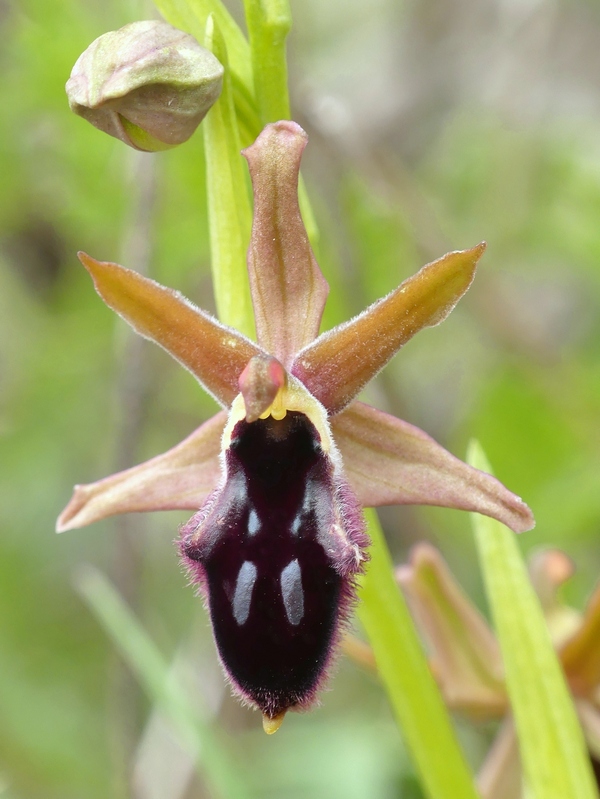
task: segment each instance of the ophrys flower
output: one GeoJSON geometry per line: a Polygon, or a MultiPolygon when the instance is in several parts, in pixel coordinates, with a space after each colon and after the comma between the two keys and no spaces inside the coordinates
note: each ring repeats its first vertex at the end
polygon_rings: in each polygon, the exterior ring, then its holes
{"type": "Polygon", "coordinates": [[[354,578],[363,568],[367,543],[360,506],[415,503],[441,505],[491,514],[518,531],[534,524],[528,507],[495,479],[460,462],[416,427],[354,400],[359,392],[417,330],[443,321],[470,285],[484,245],[446,255],[428,266],[352,320],[318,337],[328,287],[313,256],[298,207],[297,180],[306,134],[292,121],[267,126],[246,152],[254,188],[254,217],[248,264],[258,343],[223,325],[173,291],[120,266],[79,255],[103,300],[143,335],[157,342],[184,365],[227,410],[221,411],[172,450],[137,467],[78,488],[58,522],[58,530],[72,529],[116,513],[184,508],[198,511],[182,529],[180,548],[185,562],[206,595],[220,657],[236,691],[262,710],[268,730],[274,730],[288,708],[305,708],[313,701],[355,597],[354,578]]]}

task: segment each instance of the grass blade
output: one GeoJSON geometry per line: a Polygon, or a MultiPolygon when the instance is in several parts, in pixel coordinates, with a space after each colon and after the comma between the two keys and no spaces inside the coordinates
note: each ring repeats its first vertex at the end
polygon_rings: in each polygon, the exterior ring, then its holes
{"type": "Polygon", "coordinates": [[[98,570],[88,567],[78,575],[77,584],[78,589],[112,640],[150,698],[171,722],[181,741],[188,751],[199,763],[201,772],[222,799],[251,799],[240,773],[240,766],[234,762],[226,748],[219,742],[217,734],[210,726],[194,715],[184,691],[170,678],[168,666],[159,651],[110,582],[98,570]]]}
{"type": "MultiPolygon", "coordinates": [[[[590,762],[582,733],[564,676],[554,650],[540,604],[532,586],[514,534],[498,521],[478,514],[473,514],[476,541],[492,614],[505,665],[507,685],[514,713],[524,771],[530,792],[535,799],[597,799],[598,795],[592,775],[590,762]]],[[[490,472],[490,467],[480,446],[475,442],[469,447],[468,461],[473,467],[490,472]]]]}
{"type": "Polygon", "coordinates": [[[400,727],[419,773],[424,790],[429,799],[476,799],[478,795],[471,774],[455,736],[451,721],[431,672],[403,596],[395,581],[391,559],[375,511],[366,511],[372,541],[371,558],[360,592],[359,618],[370,640],[380,676],[400,727]]]}

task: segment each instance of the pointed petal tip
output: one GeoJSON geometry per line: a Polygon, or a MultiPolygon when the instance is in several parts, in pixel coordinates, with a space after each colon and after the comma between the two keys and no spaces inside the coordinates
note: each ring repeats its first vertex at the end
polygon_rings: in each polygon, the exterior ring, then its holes
{"type": "Polygon", "coordinates": [[[56,522],[55,529],[55,534],[60,534],[69,530],[72,529],[67,520],[63,521],[62,514],[58,518],[56,522]]]}
{"type": "Polygon", "coordinates": [[[75,485],[71,498],[57,520],[56,531],[60,533],[69,530],[83,527],[111,516],[127,513],[169,510],[197,510],[216,485],[221,476],[220,452],[222,435],[227,416],[226,412],[222,411],[211,418],[180,443],[166,452],[134,467],[111,475],[93,483],[75,485]]]}
{"type": "Polygon", "coordinates": [[[509,491],[497,479],[492,473],[491,466],[483,449],[477,439],[472,439],[468,445],[466,462],[474,471],[479,473],[491,486],[496,485],[498,494],[502,499],[501,507],[487,509],[477,508],[471,509],[488,516],[494,518],[504,524],[515,533],[520,533],[532,530],[535,526],[535,518],[530,508],[519,496],[509,491]]]}
{"type": "Polygon", "coordinates": [[[90,495],[89,486],[83,484],[78,484],[74,486],[72,497],[59,516],[56,522],[55,530],[58,534],[85,526],[93,520],[86,520],[84,509],[90,495]]]}
{"type": "Polygon", "coordinates": [[[347,477],[361,504],[366,507],[389,505],[433,505],[480,513],[497,519],[515,532],[530,530],[535,524],[533,514],[524,502],[488,473],[465,463],[452,455],[419,428],[360,402],[355,402],[334,418],[330,424],[342,456],[347,477]]]}
{"type": "Polygon", "coordinates": [[[67,523],[61,523],[60,518],[58,518],[55,527],[55,533],[57,534],[61,534],[68,531],[73,528],[67,523]]]}
{"type": "Polygon", "coordinates": [[[392,292],[371,305],[355,318],[324,333],[297,352],[290,369],[333,415],[340,413],[408,341],[423,328],[435,326],[445,320],[473,283],[478,263],[486,248],[485,241],[469,249],[452,251],[423,267],[415,274],[405,280],[392,292]]]}
{"type": "Polygon", "coordinates": [[[77,256],[80,261],[90,274],[92,274],[92,270],[98,265],[102,263],[98,261],[83,251],[78,251],[77,256]]]}
{"type": "Polygon", "coordinates": [[[79,525],[77,518],[86,501],[86,494],[85,490],[86,486],[82,485],[77,485],[73,487],[73,495],[56,521],[56,533],[65,533],[69,530],[74,530],[85,525],[85,522],[79,525]]]}
{"type": "Polygon", "coordinates": [[[512,532],[519,534],[531,531],[536,525],[535,519],[532,512],[526,503],[518,496],[509,491],[503,484],[490,474],[485,471],[481,473],[490,480],[490,487],[496,483],[499,502],[497,506],[486,509],[479,509],[475,511],[495,519],[509,528],[512,532]]]}
{"type": "Polygon", "coordinates": [[[527,504],[519,497],[514,494],[513,513],[510,520],[500,519],[504,523],[514,532],[518,534],[528,532],[535,528],[536,522],[533,513],[527,504]]]}
{"type": "Polygon", "coordinates": [[[463,255],[472,261],[472,266],[475,267],[487,249],[487,243],[484,239],[476,245],[465,249],[452,251],[448,253],[437,261],[441,261],[452,257],[459,258],[463,255]]]}

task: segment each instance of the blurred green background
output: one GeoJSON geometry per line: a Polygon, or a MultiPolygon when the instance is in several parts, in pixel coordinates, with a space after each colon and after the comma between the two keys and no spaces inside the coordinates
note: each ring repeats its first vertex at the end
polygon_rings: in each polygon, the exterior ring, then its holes
{"type": "MultiPolygon", "coordinates": [[[[97,297],[76,256],[77,250],[145,270],[208,309],[215,307],[210,286],[201,135],[177,150],[156,156],[137,155],[69,113],[63,86],[77,57],[96,36],[153,12],[139,3],[25,0],[0,2],[0,797],[15,799],[192,799],[213,796],[123,663],[74,585],[83,565],[91,563],[111,576],[169,662],[199,715],[213,721],[253,792],[260,797],[415,799],[421,795],[382,691],[373,677],[343,658],[318,711],[288,718],[275,738],[264,737],[258,717],[232,700],[219,672],[204,609],[182,575],[172,541],[186,514],[170,513],[111,520],[56,538],[53,524],[76,482],[88,482],[169,448],[212,413],[212,403],[190,377],[156,347],[134,338],[97,297]]],[[[564,592],[570,602],[581,607],[598,577],[600,503],[600,8],[587,0],[495,0],[331,1],[296,0],[289,56],[293,113],[311,136],[303,169],[321,232],[319,262],[333,289],[324,325],[343,321],[443,252],[488,240],[488,249],[473,289],[445,323],[413,339],[368,392],[370,402],[417,424],[462,458],[471,436],[480,438],[499,477],[532,505],[539,526],[519,539],[525,552],[541,545],[561,546],[573,557],[579,570],[564,592]]],[[[467,514],[441,509],[399,508],[381,514],[397,562],[418,539],[436,542],[473,598],[485,609],[467,514]]],[[[456,720],[472,764],[479,764],[492,732],[456,720]]]]}

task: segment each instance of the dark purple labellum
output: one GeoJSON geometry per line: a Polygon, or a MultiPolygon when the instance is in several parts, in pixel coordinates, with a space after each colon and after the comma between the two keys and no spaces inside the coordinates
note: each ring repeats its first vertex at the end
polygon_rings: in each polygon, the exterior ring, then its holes
{"type": "Polygon", "coordinates": [[[304,414],[290,411],[283,420],[269,419],[236,423],[226,458],[227,479],[224,486],[183,530],[182,551],[192,569],[205,585],[215,638],[223,664],[240,691],[271,719],[291,707],[310,704],[336,641],[340,618],[347,614],[353,593],[352,576],[361,569],[361,549],[366,543],[360,512],[345,483],[336,482],[334,463],[322,449],[316,429],[304,414]]]}

